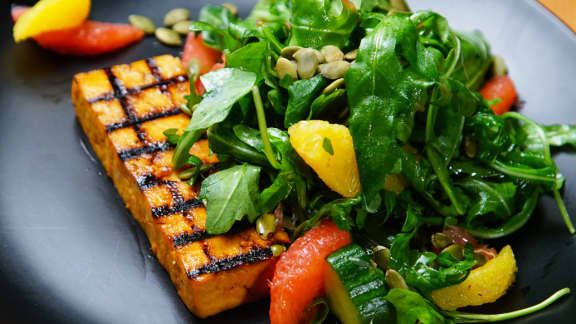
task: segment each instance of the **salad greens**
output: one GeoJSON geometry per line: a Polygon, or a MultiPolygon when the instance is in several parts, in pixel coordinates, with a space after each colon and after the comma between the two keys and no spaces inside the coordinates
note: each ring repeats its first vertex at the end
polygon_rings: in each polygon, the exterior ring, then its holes
{"type": "MultiPolygon", "coordinates": [[[[210,234],[226,233],[238,221],[254,222],[258,216],[278,208],[283,211],[284,221],[294,238],[329,217],[341,228],[352,232],[356,241],[367,249],[379,244],[390,248],[390,267],[402,275],[410,289],[392,289],[385,299],[396,308],[398,323],[443,323],[507,319],[511,316],[493,318],[440,311],[424,296],[430,291],[460,283],[482,260],[471,245],[465,246],[459,256],[431,248],[424,238],[435,230],[457,225],[478,238],[491,239],[507,236],[522,227],[530,218],[541,194],[552,194],[570,233],[576,232],[561,198],[564,178],[552,158],[553,147],[576,146],[576,125],[543,126],[516,112],[495,115],[489,107],[496,102],[488,102],[477,92],[502,62],[491,54],[489,45],[480,32],[465,33],[453,30],[443,16],[431,11],[412,12],[402,0],[260,0],[247,19],[241,19],[222,6],[205,6],[190,30],[202,32],[205,44],[226,54],[227,67],[201,76],[206,91],[201,97],[191,95],[188,108],[192,113],[190,124],[180,137],[173,130],[166,133],[170,141],[177,144],[173,160],[174,169],[203,177],[201,196],[207,205],[206,228],[210,234]],[[349,126],[354,144],[362,190],[357,197],[343,198],[328,188],[303,161],[291,146],[287,128],[306,119],[320,119],[349,126]],[[318,49],[326,45],[333,45],[350,54],[351,65],[343,80],[330,80],[321,73],[306,79],[279,78],[274,66],[280,57],[292,59],[284,50],[287,46],[318,49]],[[206,177],[204,168],[187,151],[205,132],[211,151],[219,155],[219,170],[206,177]]],[[[325,137],[321,148],[333,156],[333,143],[325,137]]]]}

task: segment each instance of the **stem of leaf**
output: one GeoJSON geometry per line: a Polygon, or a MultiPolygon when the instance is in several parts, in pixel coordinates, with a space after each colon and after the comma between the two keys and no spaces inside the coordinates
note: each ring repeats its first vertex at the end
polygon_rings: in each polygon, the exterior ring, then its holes
{"type": "Polygon", "coordinates": [[[571,220],[565,205],[561,196],[558,189],[554,189],[553,192],[555,200],[562,215],[564,221],[568,229],[570,234],[573,235],[576,233],[576,230],[571,220]]]}
{"type": "Polygon", "coordinates": [[[508,320],[528,315],[544,309],[562,297],[570,293],[572,291],[568,288],[561,289],[545,300],[538,304],[527,308],[507,313],[497,314],[489,315],[491,314],[477,314],[458,312],[454,312],[446,311],[442,313],[447,316],[453,318],[458,323],[468,323],[491,322],[495,322],[508,320]]]}
{"type": "Polygon", "coordinates": [[[180,169],[184,165],[185,165],[187,160],[189,156],[189,151],[192,146],[201,136],[204,130],[195,130],[193,131],[185,131],[183,135],[180,138],[173,155],[172,162],[173,169],[176,170],[180,169]]]}
{"type": "Polygon", "coordinates": [[[280,169],[280,165],[276,159],[269,139],[265,114],[261,97],[258,86],[254,86],[252,89],[253,97],[256,109],[259,129],[261,137],[264,147],[265,154],[271,166],[276,169],[280,169]]]}
{"type": "Polygon", "coordinates": [[[523,169],[509,166],[501,162],[496,160],[489,165],[496,170],[501,172],[510,176],[532,180],[538,181],[556,183],[556,177],[553,178],[534,174],[525,172],[523,169]]]}

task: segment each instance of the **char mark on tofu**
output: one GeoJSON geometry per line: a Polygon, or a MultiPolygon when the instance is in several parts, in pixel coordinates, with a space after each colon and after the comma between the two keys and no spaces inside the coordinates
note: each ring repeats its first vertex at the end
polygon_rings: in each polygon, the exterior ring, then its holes
{"type": "MultiPolygon", "coordinates": [[[[97,154],[127,206],[146,232],[153,250],[161,264],[165,267],[187,307],[198,316],[205,317],[263,297],[267,294],[267,277],[274,262],[270,246],[277,244],[289,244],[289,239],[285,232],[279,231],[269,240],[263,240],[251,226],[241,225],[225,235],[210,235],[205,231],[206,209],[198,198],[199,186],[191,186],[180,179],[170,165],[174,147],[168,143],[163,133],[167,129],[174,128],[183,130],[189,122],[189,117],[178,108],[185,103],[184,96],[189,93],[189,83],[180,59],[166,55],[100,70],[77,74],[73,80],[72,94],[78,119],[97,154]]],[[[207,141],[204,137],[192,147],[190,152],[200,158],[204,164],[218,167],[218,155],[210,153],[207,141]]]]}

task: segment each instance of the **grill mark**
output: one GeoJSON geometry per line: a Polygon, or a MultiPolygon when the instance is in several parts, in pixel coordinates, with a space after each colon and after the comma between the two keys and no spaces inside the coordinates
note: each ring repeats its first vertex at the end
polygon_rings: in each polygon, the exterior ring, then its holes
{"type": "MultiPolygon", "coordinates": [[[[144,86],[127,89],[124,86],[124,91],[121,93],[115,93],[115,91],[88,100],[89,103],[92,104],[99,101],[107,101],[115,99],[121,99],[129,95],[135,94],[151,88],[160,87],[167,87],[173,84],[188,81],[188,77],[184,75],[174,77],[159,82],[144,86]]],[[[105,71],[109,78],[112,73],[110,68],[104,68],[105,71]]],[[[116,78],[115,75],[111,77],[116,78]]],[[[111,85],[114,87],[114,84],[111,85]]]]}
{"type": "Polygon", "coordinates": [[[198,199],[190,199],[192,200],[185,201],[181,203],[173,205],[172,207],[168,206],[161,206],[152,208],[152,214],[155,218],[159,218],[174,214],[184,212],[196,208],[203,207],[202,201],[198,199]]]}
{"type": "Polygon", "coordinates": [[[137,118],[123,122],[116,123],[107,125],[106,130],[107,132],[111,132],[122,128],[131,127],[135,125],[161,118],[176,115],[182,113],[181,109],[178,106],[173,108],[159,113],[149,115],[145,117],[141,118],[137,118]]]}
{"type": "Polygon", "coordinates": [[[147,146],[137,147],[139,148],[125,150],[118,152],[118,154],[121,160],[124,161],[138,157],[144,154],[152,154],[160,152],[167,151],[174,148],[174,145],[167,142],[163,142],[159,143],[155,143],[147,146]]]}
{"type": "MultiPolygon", "coordinates": [[[[172,237],[174,247],[178,248],[195,242],[202,241],[209,238],[219,235],[210,234],[203,230],[197,230],[192,233],[183,233],[172,237]]],[[[243,223],[236,224],[226,233],[220,235],[226,236],[231,236],[239,233],[244,231],[253,226],[253,225],[247,222],[241,222],[243,223]]],[[[203,244],[204,253],[208,256],[211,261],[216,261],[214,257],[210,256],[207,246],[203,244]]]]}
{"type": "MultiPolygon", "coordinates": [[[[268,246],[267,248],[257,248],[250,251],[248,253],[214,261],[208,264],[186,273],[189,279],[193,279],[201,275],[211,273],[217,273],[233,269],[245,264],[250,264],[270,259],[273,255],[271,250],[268,246]]],[[[276,244],[284,244],[283,242],[275,243],[276,244]]]]}
{"type": "Polygon", "coordinates": [[[156,80],[158,82],[162,81],[162,76],[158,66],[155,61],[153,57],[145,59],[145,61],[152,74],[156,80]]]}
{"type": "Polygon", "coordinates": [[[179,190],[175,182],[171,182],[167,184],[168,189],[172,196],[175,203],[176,204],[182,204],[185,202],[182,195],[179,190]]]}
{"type": "Polygon", "coordinates": [[[145,190],[150,188],[153,187],[161,185],[169,185],[176,182],[172,181],[159,179],[152,174],[146,174],[141,176],[140,176],[136,179],[140,190],[145,190]]]}

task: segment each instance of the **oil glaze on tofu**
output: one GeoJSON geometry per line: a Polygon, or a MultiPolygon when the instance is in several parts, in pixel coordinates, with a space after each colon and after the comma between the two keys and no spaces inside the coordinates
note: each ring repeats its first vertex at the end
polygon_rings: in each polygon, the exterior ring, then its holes
{"type": "MultiPolygon", "coordinates": [[[[267,284],[274,261],[270,247],[274,244],[287,244],[290,240],[285,232],[278,230],[270,240],[262,240],[253,228],[240,228],[225,235],[213,236],[205,232],[205,208],[198,198],[199,186],[192,187],[178,178],[170,165],[173,149],[163,134],[164,130],[172,128],[185,129],[190,118],[178,108],[185,102],[184,96],[189,93],[189,82],[179,58],[168,55],[164,55],[136,62],[78,74],[73,79],[72,96],[78,118],[94,149],[127,206],[146,232],[153,251],[170,276],[186,306],[199,317],[206,317],[263,297],[268,293],[267,284]]],[[[217,156],[209,153],[208,143],[204,138],[193,146],[191,153],[199,157],[204,163],[218,167],[217,156]]]]}

